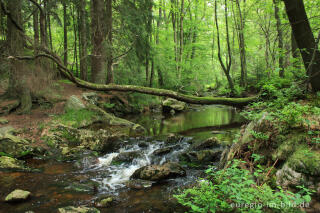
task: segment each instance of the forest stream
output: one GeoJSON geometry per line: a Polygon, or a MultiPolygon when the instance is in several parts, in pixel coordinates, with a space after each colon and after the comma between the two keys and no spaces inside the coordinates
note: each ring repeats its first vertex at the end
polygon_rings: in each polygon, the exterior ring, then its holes
{"type": "MultiPolygon", "coordinates": [[[[108,208],[100,208],[101,212],[184,212],[183,208],[175,202],[172,196],[180,188],[194,184],[203,173],[205,166],[195,167],[188,165],[183,165],[187,172],[186,176],[159,182],[149,187],[150,182],[143,184],[142,189],[130,189],[126,183],[135,170],[147,165],[156,164],[163,164],[168,161],[173,162],[179,161],[179,156],[188,149],[191,140],[202,140],[215,136],[226,145],[231,143],[239,130],[242,120],[235,108],[216,105],[199,107],[171,116],[164,117],[160,114],[152,113],[144,115],[132,116],[128,119],[145,127],[148,133],[148,137],[131,138],[122,142],[121,148],[116,152],[107,154],[99,157],[97,161],[84,157],[81,161],[64,163],[51,160],[32,159],[27,161],[29,167],[41,169],[39,173],[24,173],[16,172],[8,173],[0,172],[0,183],[2,189],[0,195],[4,196],[16,188],[22,188],[33,193],[32,198],[27,202],[16,204],[2,203],[1,212],[24,212],[28,211],[41,212],[54,212],[60,207],[71,205],[81,205],[92,206],[97,198],[103,196],[112,196],[116,203],[108,208]],[[136,157],[130,162],[118,163],[114,159],[122,153],[136,153],[136,157]],[[179,134],[179,140],[172,143],[168,143],[167,137],[172,133],[179,134]],[[159,155],[155,151],[163,149],[170,150],[159,155]]],[[[222,145],[215,149],[223,149],[222,145]]]]}

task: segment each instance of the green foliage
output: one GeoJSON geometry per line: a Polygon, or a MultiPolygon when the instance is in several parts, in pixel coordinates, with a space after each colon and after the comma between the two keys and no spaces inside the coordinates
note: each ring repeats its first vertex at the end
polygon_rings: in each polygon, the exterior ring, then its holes
{"type": "Polygon", "coordinates": [[[4,152],[0,152],[0,156],[2,156],[13,157],[13,156],[4,152]]]}
{"type": "Polygon", "coordinates": [[[190,212],[197,212],[201,213],[212,212],[249,212],[260,213],[268,211],[277,212],[299,212],[299,205],[307,203],[311,201],[311,191],[301,186],[301,191],[295,194],[289,191],[285,191],[279,187],[277,190],[272,190],[267,184],[258,185],[254,180],[254,176],[247,170],[238,168],[241,161],[236,160],[230,163],[226,169],[217,171],[211,168],[206,171],[208,178],[198,182],[198,186],[185,190],[180,194],[175,196],[179,203],[190,208],[190,212]]]}
{"type": "Polygon", "coordinates": [[[104,103],[103,106],[103,108],[108,109],[110,109],[114,107],[116,105],[113,103],[104,103]]]}
{"type": "Polygon", "coordinates": [[[294,127],[298,125],[302,125],[305,120],[304,116],[310,112],[310,106],[306,105],[302,105],[297,103],[292,102],[294,103],[289,103],[281,110],[277,112],[276,111],[276,115],[280,121],[285,123],[290,127],[294,127]]]}
{"type": "Polygon", "coordinates": [[[262,132],[257,132],[253,130],[252,129],[251,133],[254,138],[257,139],[264,141],[269,139],[269,136],[262,132]]]}

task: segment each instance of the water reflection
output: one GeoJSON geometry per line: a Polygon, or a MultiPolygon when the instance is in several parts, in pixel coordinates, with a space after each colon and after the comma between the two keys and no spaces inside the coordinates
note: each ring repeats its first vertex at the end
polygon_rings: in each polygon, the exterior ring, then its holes
{"type": "Polygon", "coordinates": [[[192,109],[188,111],[177,114],[177,115],[166,117],[160,115],[148,114],[141,116],[137,118],[131,118],[134,122],[138,123],[146,128],[148,135],[152,136],[168,134],[169,133],[175,133],[188,134],[194,130],[195,134],[202,131],[204,131],[229,128],[234,127],[233,124],[240,124],[243,120],[237,112],[235,108],[216,105],[211,106],[200,106],[196,109],[192,109]]]}

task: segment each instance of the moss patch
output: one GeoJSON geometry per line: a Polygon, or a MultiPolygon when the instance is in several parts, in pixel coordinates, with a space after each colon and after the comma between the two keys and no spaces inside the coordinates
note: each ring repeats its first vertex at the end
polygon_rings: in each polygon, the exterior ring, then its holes
{"type": "Polygon", "coordinates": [[[320,156],[318,152],[312,150],[306,146],[301,146],[289,157],[288,162],[289,166],[295,170],[295,171],[314,176],[319,176],[320,174],[320,156]]]}
{"type": "Polygon", "coordinates": [[[77,128],[90,124],[94,121],[99,119],[99,117],[97,113],[86,109],[81,109],[79,110],[69,110],[64,114],[60,115],[56,117],[56,120],[65,125],[70,126],[77,128]]]}

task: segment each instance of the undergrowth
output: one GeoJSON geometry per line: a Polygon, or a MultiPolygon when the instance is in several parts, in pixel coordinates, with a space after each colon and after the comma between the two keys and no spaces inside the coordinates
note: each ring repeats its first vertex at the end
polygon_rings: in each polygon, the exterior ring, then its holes
{"type": "Polygon", "coordinates": [[[215,171],[213,167],[206,170],[207,178],[199,181],[197,186],[187,189],[179,194],[174,196],[180,204],[189,207],[190,212],[197,212],[201,213],[212,212],[250,212],[254,213],[271,212],[301,212],[298,207],[307,207],[311,199],[312,192],[304,187],[300,185],[300,191],[296,193],[285,191],[280,187],[273,189],[265,183],[259,183],[255,181],[263,174],[259,169],[252,175],[248,170],[239,168],[240,163],[246,163],[235,159],[233,162],[229,162],[228,166],[224,170],[215,171]]]}

